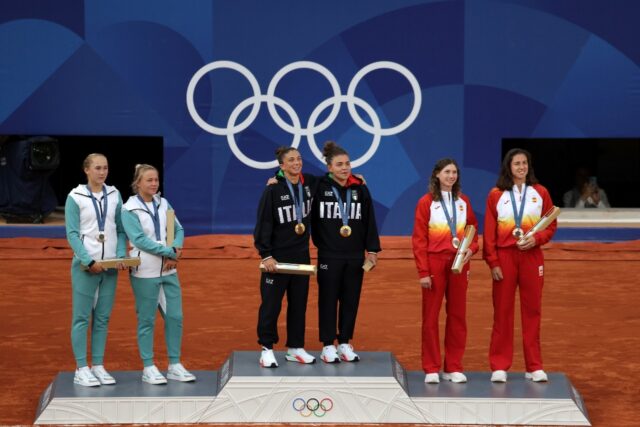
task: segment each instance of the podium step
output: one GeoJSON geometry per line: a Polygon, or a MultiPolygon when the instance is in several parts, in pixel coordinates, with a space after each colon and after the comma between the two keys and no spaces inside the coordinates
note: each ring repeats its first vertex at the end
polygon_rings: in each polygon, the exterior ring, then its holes
{"type": "Polygon", "coordinates": [[[285,361],[284,352],[275,352],[280,367],[271,370],[258,366],[259,352],[233,352],[218,371],[193,371],[198,380],[192,384],[169,381],[167,385],[151,385],[141,382],[141,371],[113,372],[117,385],[91,388],[73,385],[73,372],[59,373],[42,395],[36,415],[35,424],[221,423],[392,423],[590,425],[581,397],[564,374],[559,373],[549,374],[549,383],[534,383],[524,380],[523,374],[510,372],[507,384],[491,384],[488,372],[469,372],[467,384],[440,383],[436,385],[425,384],[423,372],[407,372],[390,352],[359,352],[362,361],[355,363],[326,364],[320,361],[318,352],[311,353],[319,360],[314,364],[306,365],[285,361]]]}

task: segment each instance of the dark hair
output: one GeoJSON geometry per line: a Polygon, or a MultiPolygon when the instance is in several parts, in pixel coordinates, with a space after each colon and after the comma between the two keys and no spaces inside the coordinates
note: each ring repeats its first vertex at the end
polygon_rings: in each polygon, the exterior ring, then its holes
{"type": "Polygon", "coordinates": [[[157,169],[153,166],[148,164],[136,164],[134,173],[134,177],[131,186],[133,193],[137,194],[139,189],[138,185],[144,173],[150,170],[155,170],[157,173],[157,169]]]}
{"type": "Polygon", "coordinates": [[[496,185],[498,189],[503,191],[507,190],[511,190],[514,184],[511,169],[511,162],[515,156],[521,154],[526,156],[528,165],[528,172],[525,181],[526,185],[533,185],[539,183],[534,172],[531,154],[526,150],[519,148],[514,148],[507,152],[503,159],[499,176],[496,185]]]}
{"type": "Polygon", "coordinates": [[[338,145],[333,141],[328,141],[324,143],[323,151],[323,155],[327,164],[330,165],[334,157],[338,155],[348,155],[347,151],[338,145]]]}
{"type": "Polygon", "coordinates": [[[298,151],[297,148],[290,146],[281,146],[276,149],[275,154],[276,154],[276,158],[279,164],[283,164],[284,158],[285,155],[291,151],[298,151]]]}
{"type": "Polygon", "coordinates": [[[435,201],[439,201],[442,199],[441,192],[440,182],[437,176],[447,165],[454,165],[458,173],[456,181],[452,187],[452,195],[454,200],[458,198],[461,191],[460,184],[461,175],[460,174],[460,168],[454,159],[450,158],[445,158],[438,160],[434,166],[429,183],[429,191],[435,201]]]}

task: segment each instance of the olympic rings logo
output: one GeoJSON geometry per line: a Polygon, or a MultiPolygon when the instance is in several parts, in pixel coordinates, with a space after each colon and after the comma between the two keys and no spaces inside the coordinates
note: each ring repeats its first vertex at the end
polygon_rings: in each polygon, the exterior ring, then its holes
{"type": "Polygon", "coordinates": [[[301,416],[305,417],[309,417],[313,414],[317,417],[324,417],[326,413],[332,410],[334,405],[333,401],[328,397],[321,400],[314,398],[310,398],[307,400],[301,398],[297,398],[293,400],[292,405],[293,409],[298,412],[301,416]]]}
{"type": "Polygon", "coordinates": [[[226,136],[230,149],[237,158],[247,166],[258,169],[270,169],[278,166],[277,160],[269,161],[257,161],[244,154],[237,146],[235,135],[249,127],[257,117],[262,102],[266,103],[271,117],[280,128],[293,136],[291,146],[295,148],[299,146],[302,136],[306,137],[312,152],[317,159],[323,162],[322,153],[315,140],[315,135],[327,129],[335,120],[338,115],[342,103],[346,103],[349,113],[356,125],[373,137],[369,148],[360,158],[350,161],[354,168],[369,161],[378,148],[382,137],[398,134],[408,128],[418,116],[422,101],[421,89],[416,78],[406,67],[392,61],[380,61],[369,64],[356,73],[349,84],[346,95],[342,94],[340,86],[336,78],[326,67],[312,61],[299,61],[288,64],[279,70],[269,83],[266,94],[262,94],[260,86],[254,75],[244,66],[235,62],[222,60],[212,62],[200,68],[192,77],[187,88],[186,99],[188,110],[192,118],[200,128],[213,135],[226,136]],[[254,94],[238,104],[230,114],[225,128],[213,126],[202,118],[197,111],[194,102],[194,92],[199,81],[208,73],[218,69],[234,69],[248,80],[254,94]],[[384,129],[375,110],[369,103],[355,95],[358,84],[369,72],[386,69],[398,72],[409,82],[413,92],[414,101],[411,112],[400,124],[384,129]],[[318,104],[312,112],[305,127],[302,126],[299,116],[290,104],[275,94],[278,83],[287,73],[300,69],[309,69],[317,72],[327,79],[332,89],[333,95],[318,104]],[[363,120],[355,107],[361,107],[369,117],[372,125],[363,120]],[[251,105],[250,113],[241,123],[237,123],[238,116],[251,105]],[[320,123],[316,123],[321,113],[330,107],[331,111],[326,119],[320,123]],[[291,123],[286,122],[275,107],[280,107],[289,116],[291,123]]]}

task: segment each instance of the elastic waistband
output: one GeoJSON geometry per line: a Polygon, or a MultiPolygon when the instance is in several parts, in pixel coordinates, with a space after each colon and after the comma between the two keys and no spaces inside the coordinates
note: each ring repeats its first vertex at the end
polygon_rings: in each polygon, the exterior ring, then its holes
{"type": "Polygon", "coordinates": [[[429,258],[432,258],[442,260],[449,260],[455,258],[457,252],[437,252],[431,253],[432,252],[428,253],[429,258]]]}

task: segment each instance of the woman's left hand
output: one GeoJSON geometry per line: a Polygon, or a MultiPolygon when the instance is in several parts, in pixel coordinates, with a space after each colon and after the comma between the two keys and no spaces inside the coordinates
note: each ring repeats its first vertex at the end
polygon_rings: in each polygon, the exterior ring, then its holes
{"type": "Polygon", "coordinates": [[[467,249],[467,250],[465,253],[463,260],[463,265],[470,261],[470,260],[473,255],[473,253],[471,249],[467,249]]]}
{"type": "Polygon", "coordinates": [[[375,267],[377,263],[377,254],[375,253],[367,253],[366,260],[367,261],[371,262],[373,265],[375,267]]]}
{"type": "Polygon", "coordinates": [[[518,249],[523,250],[521,251],[532,249],[536,244],[535,236],[531,235],[525,238],[518,241],[517,244],[518,249]]]}
{"type": "Polygon", "coordinates": [[[165,259],[164,264],[163,271],[168,271],[172,269],[177,268],[178,261],[176,260],[169,259],[165,259]]]}
{"type": "Polygon", "coordinates": [[[354,176],[361,180],[363,185],[366,185],[367,184],[365,179],[363,175],[361,174],[354,174],[354,176]]]}

